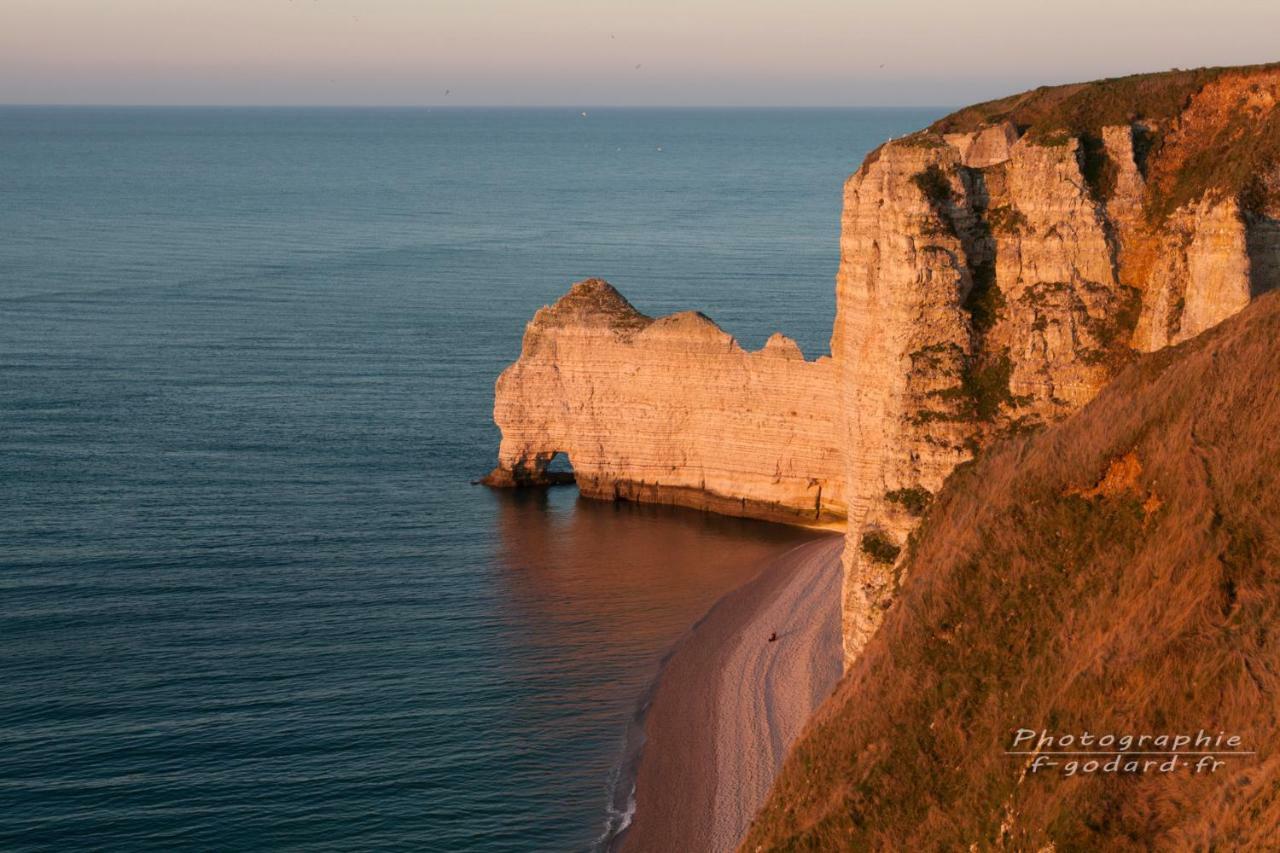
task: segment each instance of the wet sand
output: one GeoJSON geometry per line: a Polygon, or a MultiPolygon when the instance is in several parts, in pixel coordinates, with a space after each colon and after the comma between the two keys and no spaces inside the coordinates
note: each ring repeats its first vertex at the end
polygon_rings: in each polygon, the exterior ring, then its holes
{"type": "Polygon", "coordinates": [[[822,536],[777,558],[749,583],[722,599],[676,648],[659,676],[644,723],[645,738],[636,773],[636,814],[617,846],[624,851],[733,851],[763,799],[790,746],[814,708],[830,693],[840,676],[840,536],[822,536]],[[776,631],[777,641],[767,640],[776,631]]]}

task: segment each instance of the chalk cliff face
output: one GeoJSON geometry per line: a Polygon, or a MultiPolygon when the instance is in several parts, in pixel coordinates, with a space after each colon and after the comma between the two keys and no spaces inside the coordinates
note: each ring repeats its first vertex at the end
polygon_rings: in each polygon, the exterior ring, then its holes
{"type": "Polygon", "coordinates": [[[1267,67],[1162,83],[1182,87],[1167,113],[1140,108],[1154,77],[1035,92],[965,111],[875,151],[846,185],[833,350],[841,387],[849,526],[844,597],[846,659],[852,659],[877,628],[900,583],[904,555],[921,510],[951,472],[993,439],[1060,419],[1088,403],[1132,355],[1187,340],[1216,325],[1277,284],[1277,147],[1249,173],[1187,175],[1197,157],[1223,144],[1266,149],[1279,133],[1280,70],[1267,67]]]}
{"type": "Polygon", "coordinates": [[[759,352],[747,352],[706,316],[691,311],[654,320],[638,312],[608,282],[592,279],[578,283],[553,306],[540,310],[526,329],[521,357],[498,380],[494,418],[503,432],[498,468],[487,479],[493,485],[538,484],[547,481],[547,465],[558,451],[569,457],[580,492],[589,497],[671,503],[725,513],[803,523],[833,522],[845,517],[843,462],[838,440],[835,373],[830,358],[806,361],[795,341],[775,334],[759,352]]]}
{"type": "Polygon", "coordinates": [[[584,495],[664,501],[747,515],[798,520],[847,517],[844,598],[845,655],[851,660],[876,630],[899,585],[910,538],[929,502],[952,472],[994,440],[1061,419],[1089,401],[1134,354],[1186,341],[1237,312],[1280,280],[1280,66],[1167,73],[1042,89],[961,111],[872,153],[845,186],[832,358],[806,363],[793,343],[777,335],[761,352],[748,353],[701,314],[682,314],[650,321],[601,281],[583,282],[529,325],[521,358],[499,379],[494,416],[504,431],[499,463],[489,482],[510,485],[545,481],[545,464],[557,450],[570,456],[584,495]]]}

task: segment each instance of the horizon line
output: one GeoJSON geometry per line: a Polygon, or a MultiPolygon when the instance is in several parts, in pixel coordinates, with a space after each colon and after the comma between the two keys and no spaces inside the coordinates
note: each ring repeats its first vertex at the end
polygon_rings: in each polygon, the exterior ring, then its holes
{"type": "Polygon", "coordinates": [[[867,109],[905,110],[960,109],[959,105],[928,104],[922,105],[900,104],[652,104],[452,104],[431,103],[427,104],[318,104],[296,103],[263,104],[241,103],[94,103],[52,102],[48,103],[0,102],[0,109],[34,108],[39,109],[280,109],[390,109],[413,110],[440,109],[618,110],[633,109],[710,109],[721,110],[744,109],[777,109],[844,110],[867,109]]]}

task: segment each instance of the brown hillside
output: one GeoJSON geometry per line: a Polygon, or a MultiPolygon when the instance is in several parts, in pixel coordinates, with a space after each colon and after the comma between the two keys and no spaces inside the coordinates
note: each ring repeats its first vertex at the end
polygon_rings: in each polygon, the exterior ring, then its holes
{"type": "Polygon", "coordinates": [[[1044,135],[1061,130],[1077,133],[1096,132],[1105,126],[1126,124],[1141,120],[1163,121],[1178,116],[1192,96],[1209,84],[1230,76],[1252,77],[1280,71],[1280,63],[1262,65],[1206,68],[1138,74],[1083,83],[1048,86],[965,107],[935,122],[931,129],[939,133],[967,132],[1001,121],[1010,121],[1022,131],[1044,135]]]}
{"type": "Polygon", "coordinates": [[[953,475],[910,546],[901,592],[878,633],[796,745],[743,846],[745,850],[1002,849],[1271,849],[1280,839],[1280,482],[1280,294],[1271,294],[1192,342],[1141,358],[1080,413],[1037,434],[1008,440],[953,475]],[[1025,773],[1029,758],[1004,754],[1020,727],[1066,732],[1153,734],[1207,731],[1238,735],[1256,755],[1231,758],[1213,775],[1190,772],[1065,777],[1056,772],[1025,773]]]}

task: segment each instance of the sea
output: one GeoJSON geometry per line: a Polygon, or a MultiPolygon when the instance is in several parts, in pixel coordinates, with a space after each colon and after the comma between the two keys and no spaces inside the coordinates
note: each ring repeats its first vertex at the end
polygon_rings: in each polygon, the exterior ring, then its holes
{"type": "Polygon", "coordinates": [[[491,419],[494,379],[518,355],[525,322],[582,277],[606,277],[646,314],[701,309],[750,349],[781,329],[812,358],[828,351],[843,181],[872,147],[941,116],[937,110],[57,108],[0,107],[0,850],[337,850],[570,851],[598,849],[629,820],[625,752],[645,694],[668,650],[716,600],[804,537],[796,529],[675,509],[585,501],[572,488],[502,493],[471,484],[494,465],[499,435],[491,419]]]}

